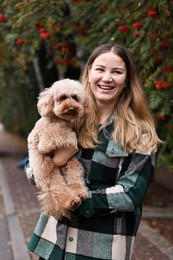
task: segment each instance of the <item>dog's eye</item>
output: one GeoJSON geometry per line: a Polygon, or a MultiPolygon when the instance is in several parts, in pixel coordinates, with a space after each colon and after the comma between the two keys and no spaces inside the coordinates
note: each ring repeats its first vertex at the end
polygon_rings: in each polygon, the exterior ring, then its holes
{"type": "Polygon", "coordinates": [[[63,101],[67,99],[67,96],[66,95],[62,95],[59,99],[59,101],[63,101]]]}
{"type": "Polygon", "coordinates": [[[75,101],[79,101],[78,96],[77,95],[73,95],[72,97],[75,101]]]}

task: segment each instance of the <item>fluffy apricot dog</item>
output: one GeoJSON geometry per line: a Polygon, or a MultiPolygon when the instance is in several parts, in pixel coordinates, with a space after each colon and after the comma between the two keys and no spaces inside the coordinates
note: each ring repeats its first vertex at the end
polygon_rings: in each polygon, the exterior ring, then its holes
{"type": "Polygon", "coordinates": [[[51,87],[44,90],[40,93],[38,100],[37,107],[41,117],[36,123],[33,129],[28,136],[28,149],[30,165],[33,170],[34,179],[39,190],[38,199],[40,202],[43,210],[45,214],[54,216],[60,220],[64,216],[70,219],[72,210],[79,206],[82,200],[86,199],[88,195],[88,191],[84,183],[84,171],[82,166],[74,155],[64,167],[56,167],[53,162],[52,155],[56,149],[69,146],[75,143],[76,134],[74,130],[72,130],[71,123],[73,121],[85,117],[86,99],[84,88],[78,81],[69,79],[63,79],[55,82],[51,87]]]}

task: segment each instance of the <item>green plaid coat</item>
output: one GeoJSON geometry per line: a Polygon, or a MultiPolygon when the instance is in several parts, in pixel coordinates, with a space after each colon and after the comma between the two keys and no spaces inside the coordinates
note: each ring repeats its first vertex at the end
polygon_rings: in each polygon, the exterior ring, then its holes
{"type": "MultiPolygon", "coordinates": [[[[54,260],[85,260],[98,259],[129,260],[131,256],[135,236],[139,226],[142,213],[142,204],[149,185],[153,176],[154,168],[154,155],[149,151],[137,151],[131,154],[126,153],[119,145],[115,144],[112,140],[105,137],[103,130],[98,134],[101,142],[98,148],[94,150],[86,149],[81,149],[78,154],[78,158],[84,166],[86,175],[86,184],[89,189],[89,197],[74,213],[74,217],[72,221],[65,219],[59,222],[52,216],[48,217],[42,213],[41,214],[28,246],[29,250],[45,259],[54,260]]],[[[112,133],[112,123],[107,126],[107,135],[112,133]]]]}

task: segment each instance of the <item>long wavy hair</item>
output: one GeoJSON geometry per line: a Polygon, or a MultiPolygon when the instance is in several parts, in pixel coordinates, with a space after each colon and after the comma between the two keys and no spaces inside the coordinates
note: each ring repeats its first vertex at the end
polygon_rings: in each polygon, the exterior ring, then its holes
{"type": "MultiPolygon", "coordinates": [[[[91,54],[85,66],[81,80],[81,81],[85,88],[88,97],[90,112],[87,117],[81,130],[81,133],[79,137],[80,144],[84,147],[88,147],[93,148],[99,143],[97,139],[98,129],[98,110],[96,104],[95,99],[90,87],[89,78],[89,68],[91,68],[93,63],[97,57],[104,53],[111,52],[119,56],[124,62],[127,70],[126,85],[115,104],[114,110],[112,116],[115,122],[115,128],[112,137],[115,142],[120,144],[126,151],[131,152],[138,150],[138,149],[143,150],[149,149],[153,151],[157,151],[158,146],[161,141],[157,135],[155,128],[155,123],[150,110],[148,104],[146,97],[145,92],[138,78],[132,59],[131,55],[127,48],[120,44],[111,43],[107,43],[100,46],[95,49],[91,54]]],[[[103,127],[105,128],[106,123],[103,127]]]]}

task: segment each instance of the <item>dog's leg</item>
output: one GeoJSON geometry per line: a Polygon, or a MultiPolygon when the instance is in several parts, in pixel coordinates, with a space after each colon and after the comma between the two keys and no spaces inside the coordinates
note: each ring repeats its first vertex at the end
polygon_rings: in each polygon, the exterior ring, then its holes
{"type": "Polygon", "coordinates": [[[55,143],[54,138],[53,136],[49,136],[49,133],[42,133],[39,138],[38,147],[39,152],[43,154],[48,154],[56,149],[56,147],[55,143]]]}
{"type": "Polygon", "coordinates": [[[73,145],[74,145],[76,138],[76,133],[67,128],[65,123],[61,125],[56,124],[53,126],[51,125],[47,127],[46,131],[42,132],[39,136],[38,149],[40,153],[44,154],[48,154],[53,151],[54,151],[59,148],[66,147],[73,145]]]}
{"type": "Polygon", "coordinates": [[[38,195],[38,199],[40,203],[42,206],[42,210],[48,215],[52,215],[59,219],[60,219],[64,216],[70,219],[71,217],[71,211],[75,209],[75,208],[79,206],[81,201],[77,194],[75,193],[68,187],[66,182],[61,174],[60,170],[56,167],[52,173],[50,178],[51,180],[50,185],[47,189],[43,190],[40,191],[38,195]]]}
{"type": "Polygon", "coordinates": [[[53,170],[54,170],[55,166],[52,161],[52,159],[51,157],[40,154],[37,152],[34,153],[35,156],[32,156],[32,154],[29,158],[30,162],[30,165],[33,170],[34,177],[36,184],[37,188],[43,190],[47,189],[47,188],[50,184],[50,175],[53,170]]]}
{"type": "Polygon", "coordinates": [[[68,186],[79,196],[81,200],[86,200],[88,197],[88,190],[86,186],[85,187],[84,174],[84,170],[80,162],[79,162],[75,156],[73,156],[67,164],[66,167],[66,172],[65,176],[67,183],[68,186]]]}

